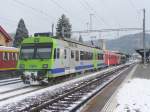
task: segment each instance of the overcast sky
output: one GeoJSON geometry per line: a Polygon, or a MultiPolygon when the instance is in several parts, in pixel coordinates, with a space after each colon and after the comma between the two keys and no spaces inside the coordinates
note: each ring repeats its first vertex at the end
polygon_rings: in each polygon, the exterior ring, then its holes
{"type": "MultiPolygon", "coordinates": [[[[87,24],[89,21],[89,15],[90,13],[94,14],[92,17],[93,25],[93,29],[113,28],[126,27],[141,27],[142,25],[142,9],[145,8],[146,10],[146,28],[150,30],[150,0],[1,0],[0,7],[0,25],[2,25],[7,31],[8,32],[15,32],[17,24],[20,18],[23,18],[30,33],[31,35],[35,32],[43,32],[50,31],[51,29],[51,24],[53,23],[56,25],[58,18],[64,13],[69,18],[72,25],[72,30],[86,30],[87,28],[87,24]]],[[[108,33],[104,35],[112,35],[114,34],[108,33]]]]}

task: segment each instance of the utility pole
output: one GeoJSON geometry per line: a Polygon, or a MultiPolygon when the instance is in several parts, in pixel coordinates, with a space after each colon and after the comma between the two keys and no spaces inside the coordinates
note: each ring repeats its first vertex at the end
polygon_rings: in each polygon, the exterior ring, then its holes
{"type": "Polygon", "coordinates": [[[145,43],[145,9],[143,9],[143,45],[144,55],[143,59],[144,58],[143,60],[145,65],[146,62],[146,51],[145,46],[146,48],[145,43]]]}
{"type": "Polygon", "coordinates": [[[52,24],[52,36],[54,36],[54,24],[52,24]]]}
{"type": "Polygon", "coordinates": [[[89,22],[86,23],[87,31],[88,33],[89,30],[89,22]]]}
{"type": "Polygon", "coordinates": [[[92,37],[93,38],[91,34],[92,28],[92,24],[93,26],[92,21],[92,16],[95,15],[91,13],[89,14],[90,16],[90,27],[89,31],[92,44],[93,45],[94,45],[93,41],[92,37]]]}
{"type": "Polygon", "coordinates": [[[95,15],[91,13],[90,15],[89,13],[90,17],[90,29],[91,31],[93,26],[91,25],[93,25],[92,22],[92,16],[95,15]]]}

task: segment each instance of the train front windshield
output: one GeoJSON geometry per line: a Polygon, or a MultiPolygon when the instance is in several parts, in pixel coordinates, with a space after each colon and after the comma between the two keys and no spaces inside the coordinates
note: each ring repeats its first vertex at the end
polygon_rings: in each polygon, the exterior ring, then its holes
{"type": "Polygon", "coordinates": [[[31,45],[29,44],[25,44],[21,46],[20,57],[20,59],[49,59],[51,55],[51,45],[49,44],[35,44],[31,45]]]}

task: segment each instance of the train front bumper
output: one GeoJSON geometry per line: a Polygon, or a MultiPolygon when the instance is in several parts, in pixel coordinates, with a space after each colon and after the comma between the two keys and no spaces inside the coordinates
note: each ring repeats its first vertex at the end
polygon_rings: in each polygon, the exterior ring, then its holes
{"type": "Polygon", "coordinates": [[[44,74],[38,74],[41,72],[35,71],[24,71],[22,76],[21,77],[24,83],[27,84],[33,85],[37,85],[41,84],[41,83],[44,79],[44,74]]]}

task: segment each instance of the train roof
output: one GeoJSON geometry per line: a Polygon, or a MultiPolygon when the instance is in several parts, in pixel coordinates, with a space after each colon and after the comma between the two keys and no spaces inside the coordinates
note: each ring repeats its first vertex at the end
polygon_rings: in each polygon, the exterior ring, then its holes
{"type": "Polygon", "coordinates": [[[19,51],[19,49],[14,47],[12,47],[0,46],[0,51],[19,51]]]}
{"type": "Polygon", "coordinates": [[[81,45],[94,48],[100,49],[102,49],[95,46],[90,45],[82,42],[80,42],[76,40],[65,38],[62,40],[69,42],[70,42],[81,45]]]}
{"type": "Polygon", "coordinates": [[[127,56],[129,56],[129,54],[117,51],[105,50],[104,51],[111,53],[122,55],[127,56]]]}
{"type": "Polygon", "coordinates": [[[41,42],[53,42],[54,39],[62,41],[64,41],[77,44],[89,47],[100,49],[100,48],[86,44],[87,43],[82,43],[78,41],[72,39],[64,38],[60,39],[53,36],[49,37],[51,36],[33,36],[35,37],[26,38],[24,41],[23,39],[23,43],[33,43],[36,41],[34,39],[38,38],[36,39],[41,38],[40,40],[43,39],[41,42]]]}
{"type": "Polygon", "coordinates": [[[80,42],[76,40],[69,38],[61,37],[63,38],[57,38],[56,36],[52,36],[52,32],[43,32],[41,33],[36,33],[35,32],[34,37],[38,37],[42,36],[49,37],[60,40],[63,40],[68,42],[72,42],[73,43],[82,45],[94,48],[102,49],[96,46],[87,44],[83,42],[80,42]]]}

